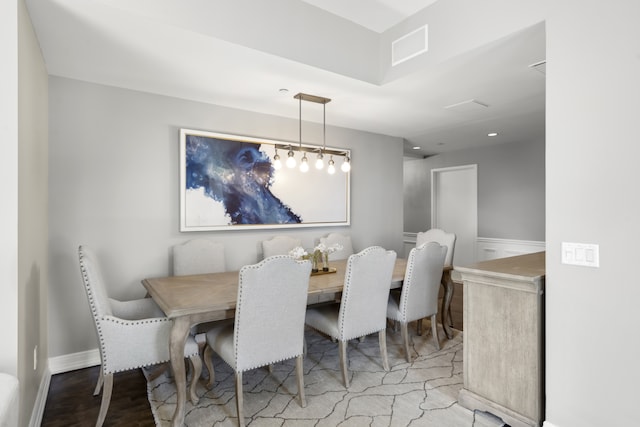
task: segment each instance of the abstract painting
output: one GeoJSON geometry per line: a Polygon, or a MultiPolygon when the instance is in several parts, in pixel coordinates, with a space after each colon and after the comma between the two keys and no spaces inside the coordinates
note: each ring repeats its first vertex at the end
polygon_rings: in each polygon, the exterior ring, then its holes
{"type": "MultiPolygon", "coordinates": [[[[276,148],[295,143],[201,131],[180,129],[180,231],[200,231],[263,228],[281,228],[341,225],[350,225],[350,203],[349,184],[350,174],[339,170],[332,175],[312,167],[305,174],[297,168],[282,167],[279,171],[274,168],[273,159],[276,148]]],[[[297,152],[298,162],[301,155],[297,152]]]]}

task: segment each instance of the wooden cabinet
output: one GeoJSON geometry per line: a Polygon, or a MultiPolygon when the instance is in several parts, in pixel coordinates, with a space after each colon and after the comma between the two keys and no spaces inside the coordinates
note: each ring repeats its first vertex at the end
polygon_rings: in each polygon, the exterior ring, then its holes
{"type": "Polygon", "coordinates": [[[464,364],[463,370],[464,386],[459,395],[459,403],[468,409],[487,411],[499,417],[512,427],[529,426],[540,426],[544,418],[544,310],[545,252],[485,261],[465,267],[455,267],[461,274],[464,287],[464,364]]]}

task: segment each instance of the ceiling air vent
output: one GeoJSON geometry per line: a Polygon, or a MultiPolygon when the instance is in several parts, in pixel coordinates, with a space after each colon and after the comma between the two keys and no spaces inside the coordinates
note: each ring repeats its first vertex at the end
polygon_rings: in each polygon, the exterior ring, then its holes
{"type": "Polygon", "coordinates": [[[399,38],[392,42],[392,66],[395,66],[428,51],[428,35],[427,28],[429,26],[425,25],[399,38]]]}

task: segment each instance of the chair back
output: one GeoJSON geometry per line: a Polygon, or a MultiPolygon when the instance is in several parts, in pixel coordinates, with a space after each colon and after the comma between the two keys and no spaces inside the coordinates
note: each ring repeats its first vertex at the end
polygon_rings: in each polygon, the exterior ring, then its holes
{"type": "Polygon", "coordinates": [[[386,313],[391,281],[396,257],[396,253],[377,246],[373,246],[349,257],[347,263],[341,305],[339,310],[338,331],[338,340],[344,341],[356,338],[386,329],[386,313]]]}
{"type": "Polygon", "coordinates": [[[290,237],[286,236],[276,236],[269,240],[266,240],[262,242],[263,259],[269,258],[269,257],[277,255],[288,255],[290,251],[296,247],[301,246],[302,244],[300,239],[290,237]]]}
{"type": "Polygon", "coordinates": [[[324,244],[327,248],[335,244],[340,244],[343,249],[338,251],[332,252],[329,256],[329,260],[339,260],[346,259],[354,253],[351,238],[350,236],[337,233],[331,233],[325,237],[320,237],[320,243],[324,244]]]}
{"type": "Polygon", "coordinates": [[[206,239],[193,239],[180,244],[173,246],[173,274],[176,276],[224,272],[226,268],[225,253],[223,244],[206,239]]]}
{"type": "Polygon", "coordinates": [[[455,233],[448,233],[443,230],[433,228],[435,229],[430,229],[424,232],[418,232],[416,239],[416,248],[427,242],[436,242],[447,247],[447,252],[444,263],[445,266],[453,266],[453,261],[456,237],[455,233]]]}
{"type": "Polygon", "coordinates": [[[399,305],[399,310],[404,322],[410,322],[436,314],[438,309],[438,295],[445,257],[447,253],[447,247],[434,242],[428,242],[411,250],[409,254],[399,305]]]}
{"type": "Polygon", "coordinates": [[[243,266],[239,273],[238,295],[235,316],[234,339],[236,366],[236,371],[241,372],[261,366],[296,357],[303,353],[303,338],[307,296],[311,266],[310,261],[298,261],[287,255],[280,255],[267,258],[258,264],[243,266]]]}
{"type": "Polygon", "coordinates": [[[79,251],[78,249],[80,270],[91,312],[97,329],[100,321],[103,317],[112,315],[112,310],[106,290],[103,278],[97,258],[94,252],[89,248],[85,246],[79,246],[79,251]]]}

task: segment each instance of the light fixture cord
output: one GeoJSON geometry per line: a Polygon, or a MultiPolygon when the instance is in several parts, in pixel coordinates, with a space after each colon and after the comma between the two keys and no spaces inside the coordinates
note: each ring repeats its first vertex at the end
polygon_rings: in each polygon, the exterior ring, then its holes
{"type": "Polygon", "coordinates": [[[302,97],[300,97],[299,100],[299,146],[301,150],[302,136],[302,120],[301,113],[302,97]]]}
{"type": "Polygon", "coordinates": [[[322,148],[321,154],[323,153],[326,148],[326,103],[327,102],[323,103],[323,150],[322,148]]]}

